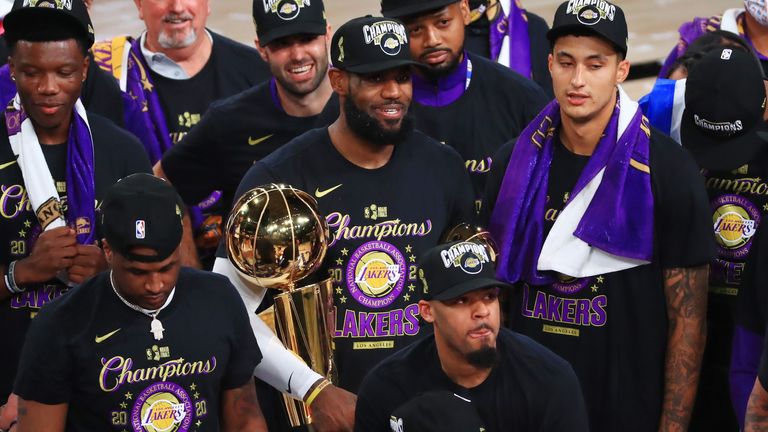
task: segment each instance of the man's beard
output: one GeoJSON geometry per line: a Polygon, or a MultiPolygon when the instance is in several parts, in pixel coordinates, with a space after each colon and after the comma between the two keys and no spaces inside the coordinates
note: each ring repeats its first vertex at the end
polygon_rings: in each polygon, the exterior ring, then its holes
{"type": "Polygon", "coordinates": [[[346,98],[344,104],[344,110],[347,123],[350,129],[359,137],[372,144],[379,146],[396,145],[406,140],[413,130],[413,116],[409,109],[401,121],[400,126],[398,130],[387,130],[381,127],[377,120],[358,108],[350,98],[346,98]]]}
{"type": "MultiPolygon", "coordinates": [[[[183,39],[178,39],[174,33],[170,33],[165,31],[161,31],[158,36],[158,44],[165,49],[177,49],[189,47],[195,43],[197,39],[197,32],[192,28],[183,39]]],[[[189,15],[174,15],[166,17],[166,19],[186,19],[190,20],[194,18],[189,15]]]]}
{"type": "Polygon", "coordinates": [[[320,60],[315,66],[316,68],[315,75],[312,80],[308,83],[300,85],[296,85],[295,83],[283,78],[280,71],[273,71],[272,74],[285,91],[297,97],[302,97],[315,91],[322,83],[325,78],[328,67],[328,62],[320,60]]]}
{"type": "Polygon", "coordinates": [[[480,369],[490,369],[497,363],[498,357],[498,353],[495,347],[486,346],[481,348],[480,349],[466,354],[466,359],[468,363],[480,369]]]}
{"type": "MultiPolygon", "coordinates": [[[[431,80],[435,80],[446,77],[456,70],[461,60],[461,54],[463,51],[463,46],[458,55],[453,56],[450,60],[438,66],[430,66],[424,63],[421,63],[417,66],[424,76],[431,80]]],[[[443,49],[430,49],[421,54],[423,56],[435,52],[446,51],[443,49]]]]}

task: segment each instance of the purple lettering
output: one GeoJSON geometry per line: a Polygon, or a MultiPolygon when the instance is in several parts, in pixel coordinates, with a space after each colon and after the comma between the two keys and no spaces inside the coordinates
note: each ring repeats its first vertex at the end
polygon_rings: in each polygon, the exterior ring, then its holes
{"type": "Polygon", "coordinates": [[[357,337],[359,333],[358,332],[356,320],[355,312],[348,309],[345,313],[343,328],[341,336],[344,337],[357,337]]]}
{"type": "Polygon", "coordinates": [[[533,317],[539,319],[546,319],[546,313],[547,299],[546,295],[542,292],[538,291],[537,293],[533,311],[533,317]]]}
{"type": "Polygon", "coordinates": [[[573,299],[563,299],[563,323],[576,324],[574,317],[576,301],[573,299]]]}
{"type": "Polygon", "coordinates": [[[522,294],[522,305],[521,303],[522,311],[522,315],[526,317],[533,317],[533,313],[531,309],[528,309],[529,291],[529,287],[526,283],[523,287],[522,294]]]}
{"type": "Polygon", "coordinates": [[[400,335],[404,334],[403,325],[403,310],[399,309],[391,311],[389,334],[391,336],[400,335]]]}
{"type": "Polygon", "coordinates": [[[589,299],[578,299],[576,307],[576,323],[580,325],[590,325],[590,303],[591,303],[589,299]]]}
{"type": "Polygon", "coordinates": [[[360,326],[360,331],[358,335],[360,337],[369,337],[377,335],[375,334],[373,326],[373,321],[376,315],[375,313],[359,312],[360,326]]]}
{"type": "Polygon", "coordinates": [[[551,321],[557,321],[557,322],[561,321],[562,317],[560,308],[562,303],[562,299],[558,297],[549,295],[548,298],[548,304],[547,319],[551,321]]]}
{"type": "Polygon", "coordinates": [[[412,304],[405,308],[405,320],[403,328],[405,334],[411,336],[418,334],[419,330],[419,320],[418,322],[419,309],[418,304],[412,304]]]}
{"type": "Polygon", "coordinates": [[[606,324],[607,320],[607,314],[606,310],[607,304],[607,297],[603,294],[592,299],[591,325],[596,326],[602,326],[606,324]]]}
{"type": "Polygon", "coordinates": [[[387,330],[389,326],[389,321],[390,317],[389,312],[383,312],[375,314],[377,319],[376,322],[376,336],[382,337],[387,335],[387,330]]]}

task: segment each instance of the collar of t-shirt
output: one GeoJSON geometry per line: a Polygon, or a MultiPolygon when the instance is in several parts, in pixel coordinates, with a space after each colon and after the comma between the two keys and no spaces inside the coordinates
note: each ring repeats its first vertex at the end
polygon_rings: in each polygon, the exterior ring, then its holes
{"type": "Polygon", "coordinates": [[[413,74],[413,95],[414,101],[422,105],[441,107],[452,103],[462,96],[468,87],[468,71],[469,57],[465,51],[462,61],[452,72],[436,81],[430,80],[418,74],[413,74]]]}
{"type": "MultiPolygon", "coordinates": [[[[140,46],[142,54],[151,70],[156,73],[166,78],[170,79],[179,80],[188,79],[189,77],[185,70],[177,63],[164,54],[150,51],[145,45],[147,32],[144,32],[140,37],[140,46]]],[[[212,44],[213,42],[212,35],[211,35],[206,28],[205,32],[212,44]]]]}

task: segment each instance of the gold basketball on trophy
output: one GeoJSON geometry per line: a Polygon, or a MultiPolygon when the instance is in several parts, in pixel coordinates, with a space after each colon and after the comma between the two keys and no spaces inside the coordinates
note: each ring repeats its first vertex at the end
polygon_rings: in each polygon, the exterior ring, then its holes
{"type": "Polygon", "coordinates": [[[305,278],[319,268],[327,250],[328,228],[325,219],[319,215],[315,199],[308,194],[291,186],[272,184],[252,189],[244,194],[234,205],[226,226],[226,247],[231,262],[241,274],[260,287],[290,290],[293,284],[305,278]]]}
{"type": "MultiPolygon", "coordinates": [[[[306,278],[319,268],[326,253],[329,235],[326,219],[319,214],[316,201],[309,194],[287,185],[270,184],[252,189],[238,199],[227,221],[225,239],[228,256],[239,274],[263,289],[274,288],[284,291],[273,297],[274,305],[258,315],[273,329],[286,348],[304,360],[314,370],[333,382],[336,373],[333,361],[331,332],[334,316],[331,279],[296,288],[296,283],[306,278]]],[[[313,430],[311,412],[303,402],[284,394],[283,398],[288,418],[293,427],[306,426],[309,431],[313,430]]]]}

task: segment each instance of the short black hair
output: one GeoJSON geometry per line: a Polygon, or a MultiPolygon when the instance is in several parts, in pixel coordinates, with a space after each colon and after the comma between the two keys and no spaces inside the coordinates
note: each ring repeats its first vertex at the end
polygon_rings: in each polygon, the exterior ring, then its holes
{"type": "Polygon", "coordinates": [[[587,28],[572,28],[574,29],[569,29],[565,32],[556,36],[557,37],[551,39],[550,46],[550,51],[554,53],[554,46],[557,40],[558,39],[565,36],[575,36],[580,37],[584,36],[591,37],[596,37],[610,44],[616,53],[619,59],[619,61],[623,61],[625,58],[625,54],[623,50],[616,44],[605,37],[598,34],[591,30],[587,28]]]}
{"type": "Polygon", "coordinates": [[[4,34],[10,55],[14,54],[16,46],[19,41],[36,42],[43,42],[62,41],[72,39],[76,41],[84,57],[88,55],[88,38],[84,31],[71,23],[67,20],[55,19],[48,19],[42,20],[37,18],[35,19],[26,19],[17,25],[18,30],[13,32],[7,32],[4,34]]]}

